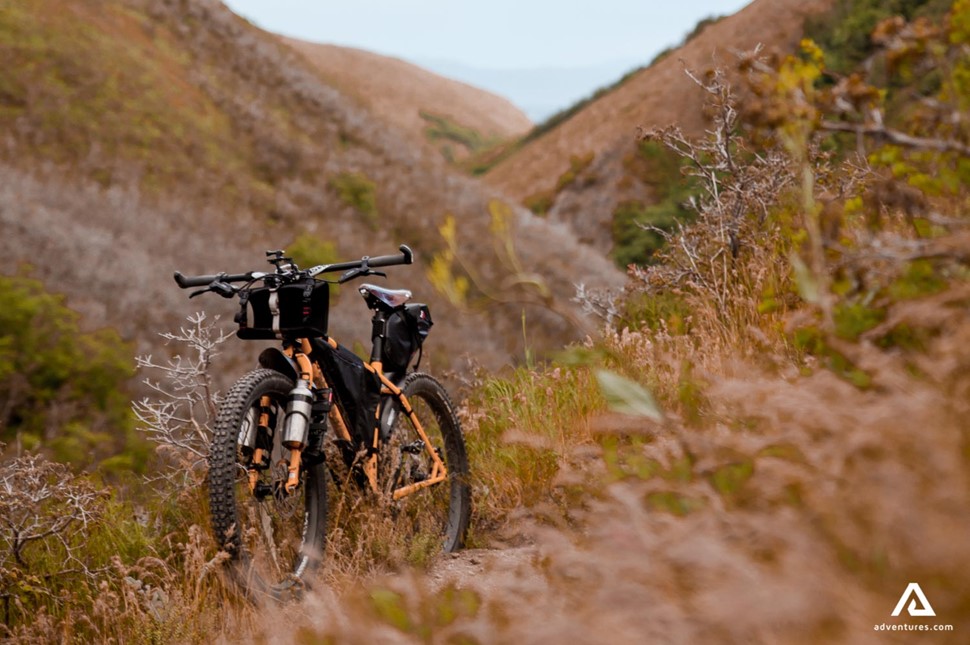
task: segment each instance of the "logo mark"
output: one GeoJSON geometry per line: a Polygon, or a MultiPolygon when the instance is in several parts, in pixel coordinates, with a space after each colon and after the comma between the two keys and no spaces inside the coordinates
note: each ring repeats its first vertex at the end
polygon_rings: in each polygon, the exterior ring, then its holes
{"type": "Polygon", "coordinates": [[[908,599],[910,600],[907,610],[910,616],[918,617],[929,616],[935,616],[936,614],[918,583],[911,581],[900,598],[891,616],[899,616],[908,599]],[[916,599],[909,599],[915,594],[916,599]],[[920,607],[917,607],[917,600],[919,601],[920,607]]]}

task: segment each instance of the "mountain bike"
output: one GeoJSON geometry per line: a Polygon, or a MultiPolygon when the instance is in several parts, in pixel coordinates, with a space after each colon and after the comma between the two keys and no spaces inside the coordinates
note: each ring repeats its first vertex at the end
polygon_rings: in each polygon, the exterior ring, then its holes
{"type": "Polygon", "coordinates": [[[212,527],[219,544],[229,553],[233,579],[250,595],[280,598],[300,592],[324,559],[328,509],[327,484],[353,486],[378,502],[385,520],[412,539],[434,539],[446,553],[462,547],[471,514],[468,463],[458,415],[444,387],[430,375],[419,371],[423,343],[433,323],[428,306],[410,302],[412,292],[363,283],[357,288],[372,314],[370,359],[365,361],[327,335],[331,286],[373,275],[387,276],[377,268],[412,264],[413,252],[403,244],[398,254],[300,269],[282,250],[266,252],[273,271],[189,276],[176,272],[174,278],[180,288],[202,287],[189,297],[210,293],[239,300],[237,337],[244,340],[278,340],[281,345],[265,349],[258,357],[258,368],[244,375],[229,389],[217,413],[209,454],[207,483],[212,527]],[[322,278],[330,273],[342,273],[336,281],[322,278]],[[330,475],[338,469],[348,475],[340,478],[330,475]]]}

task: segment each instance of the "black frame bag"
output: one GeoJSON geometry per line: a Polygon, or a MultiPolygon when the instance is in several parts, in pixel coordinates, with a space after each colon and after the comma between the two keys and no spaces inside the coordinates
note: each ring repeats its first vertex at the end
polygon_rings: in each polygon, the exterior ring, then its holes
{"type": "Polygon", "coordinates": [[[333,391],[342,416],[350,432],[358,444],[371,445],[376,424],[376,412],[380,401],[381,383],[376,373],[367,369],[363,360],[351,351],[341,346],[334,348],[322,342],[317,342],[314,352],[330,377],[329,385],[333,391]]]}

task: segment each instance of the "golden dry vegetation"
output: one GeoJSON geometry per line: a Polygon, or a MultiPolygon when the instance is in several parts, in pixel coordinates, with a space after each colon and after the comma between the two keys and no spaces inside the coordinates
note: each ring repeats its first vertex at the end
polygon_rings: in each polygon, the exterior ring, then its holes
{"type": "MultiPolygon", "coordinates": [[[[11,641],[194,642],[630,642],[820,643],[965,642],[970,625],[970,424],[970,245],[967,107],[970,94],[970,1],[955,0],[936,21],[913,12],[880,20],[866,49],[866,64],[847,76],[833,69],[828,54],[807,38],[791,51],[740,54],[723,69],[687,77],[709,122],[702,136],[690,125],[643,129],[650,144],[674,153],[693,180],[690,221],[655,232],[666,242],[645,265],[631,265],[622,289],[581,288],[575,306],[600,321],[596,332],[542,362],[527,348],[545,320],[517,318],[524,363],[515,369],[461,373],[462,418],[471,466],[474,510],[468,551],[416,562],[361,517],[363,539],[348,543],[348,518],[336,518],[327,565],[307,595],[298,603],[255,605],[243,599],[221,573],[226,556],[207,534],[200,455],[170,444],[154,490],[99,496],[97,481],[34,457],[6,461],[0,473],[0,516],[36,531],[64,516],[57,539],[27,547],[0,524],[1,637],[11,641]],[[919,582],[936,616],[890,616],[910,582],[919,582]],[[927,634],[879,631],[879,626],[950,625],[953,630],[927,634]]],[[[512,308],[524,300],[556,320],[581,320],[547,291],[526,247],[548,241],[549,224],[495,200],[481,200],[480,238],[458,211],[433,226],[441,245],[429,251],[428,278],[454,307],[488,298],[512,308]],[[474,262],[468,240],[487,240],[495,266],[474,262]]],[[[372,209],[370,182],[384,184],[363,165],[337,171],[333,198],[359,213],[386,214],[379,193],[372,209]]],[[[189,380],[199,428],[209,424],[206,352],[223,347],[206,335],[189,380]]],[[[566,275],[583,263],[565,253],[546,265],[566,275]]],[[[580,156],[566,185],[579,182],[587,168],[580,156]]],[[[43,200],[44,180],[31,172],[34,199],[43,200]]],[[[103,195],[91,187],[79,194],[95,202],[103,195]]],[[[490,328],[501,339],[514,325],[490,328]]]]}

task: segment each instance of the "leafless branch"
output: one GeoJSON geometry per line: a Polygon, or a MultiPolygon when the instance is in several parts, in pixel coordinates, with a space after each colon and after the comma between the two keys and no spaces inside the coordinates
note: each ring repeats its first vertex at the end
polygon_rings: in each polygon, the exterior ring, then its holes
{"type": "Polygon", "coordinates": [[[138,368],[160,372],[160,381],[147,378],[142,382],[153,392],[153,398],[146,397],[132,403],[133,411],[140,424],[140,429],[150,441],[160,444],[160,451],[173,460],[172,470],[161,475],[171,482],[181,482],[175,487],[180,489],[186,485],[186,474],[199,470],[207,454],[210,435],[209,428],[218,408],[218,399],[213,390],[210,371],[213,358],[217,355],[219,346],[231,337],[226,332],[217,330],[215,320],[209,321],[203,312],[187,317],[190,325],[181,327],[177,333],[165,333],[159,334],[169,342],[188,347],[188,356],[177,355],[163,362],[157,362],[151,355],[136,358],[138,368]]]}
{"type": "Polygon", "coordinates": [[[881,123],[856,124],[838,121],[825,120],[821,122],[820,129],[831,132],[844,132],[881,138],[895,144],[922,150],[930,150],[942,152],[957,152],[964,155],[970,156],[970,146],[953,139],[945,139],[918,137],[887,127],[881,123]]]}

